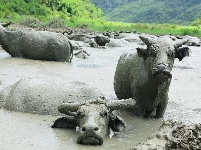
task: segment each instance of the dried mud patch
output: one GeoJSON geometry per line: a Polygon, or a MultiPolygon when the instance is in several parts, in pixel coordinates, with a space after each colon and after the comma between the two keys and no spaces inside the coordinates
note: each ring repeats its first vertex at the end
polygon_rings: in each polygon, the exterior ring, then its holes
{"type": "Polygon", "coordinates": [[[155,149],[159,150],[158,149],[176,150],[180,149],[185,150],[200,150],[201,148],[201,124],[196,124],[190,125],[182,123],[174,122],[169,120],[167,121],[163,121],[162,125],[158,128],[160,129],[146,141],[135,146],[132,150],[137,150],[148,149],[150,150],[155,149]]]}

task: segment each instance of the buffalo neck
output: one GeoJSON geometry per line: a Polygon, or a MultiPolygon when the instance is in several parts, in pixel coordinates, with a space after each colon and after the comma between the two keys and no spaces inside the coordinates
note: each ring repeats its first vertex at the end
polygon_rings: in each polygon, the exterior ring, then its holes
{"type": "Polygon", "coordinates": [[[8,50],[9,42],[8,44],[9,40],[7,38],[7,33],[5,32],[7,32],[3,27],[1,28],[0,29],[0,43],[3,49],[8,52],[8,50]]]}

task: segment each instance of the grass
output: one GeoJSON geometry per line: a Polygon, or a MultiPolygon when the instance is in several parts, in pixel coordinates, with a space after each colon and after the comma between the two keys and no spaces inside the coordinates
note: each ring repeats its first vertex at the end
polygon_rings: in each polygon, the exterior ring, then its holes
{"type": "MultiPolygon", "coordinates": [[[[49,26],[57,28],[70,27],[72,27],[79,28],[84,26],[92,30],[101,32],[110,31],[127,31],[125,32],[131,31],[135,31],[143,33],[154,34],[162,34],[181,35],[187,35],[201,37],[201,25],[199,26],[183,26],[172,24],[147,24],[133,23],[115,22],[105,21],[104,19],[88,20],[80,18],[74,17],[68,17],[68,18],[60,16],[56,16],[45,18],[42,16],[36,16],[38,17],[30,16],[16,16],[15,18],[11,18],[14,23],[21,24],[31,27],[36,27],[49,26]]],[[[0,22],[8,22],[10,19],[2,19],[1,17],[0,22]]]]}
{"type": "Polygon", "coordinates": [[[103,26],[92,26],[91,28],[95,29],[93,30],[105,31],[109,30],[110,31],[135,31],[143,33],[154,34],[163,34],[180,35],[187,35],[201,37],[201,26],[181,26],[173,24],[174,25],[168,24],[140,24],[136,23],[130,24],[131,23],[113,22],[105,22],[103,26]]]}

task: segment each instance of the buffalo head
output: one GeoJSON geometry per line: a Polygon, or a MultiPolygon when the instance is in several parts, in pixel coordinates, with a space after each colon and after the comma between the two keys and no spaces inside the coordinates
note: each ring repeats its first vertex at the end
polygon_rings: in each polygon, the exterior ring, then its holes
{"type": "Polygon", "coordinates": [[[141,35],[140,38],[147,46],[147,48],[145,49],[141,48],[137,48],[137,52],[139,57],[143,57],[144,61],[148,60],[147,62],[149,67],[150,73],[151,71],[151,76],[156,79],[161,81],[166,80],[172,77],[171,72],[174,63],[174,59],[177,58],[181,61],[185,56],[189,56],[189,48],[187,47],[180,47],[188,41],[186,40],[187,41],[177,39],[169,36],[162,36],[158,37],[149,35],[141,35]]]}
{"type": "Polygon", "coordinates": [[[107,42],[108,44],[110,42],[110,40],[108,37],[102,36],[96,36],[94,39],[96,43],[100,46],[105,46],[107,42]]]}
{"type": "Polygon", "coordinates": [[[55,121],[53,127],[76,127],[77,130],[79,134],[77,141],[78,144],[91,145],[102,145],[104,136],[108,135],[109,133],[109,129],[113,130],[115,132],[122,132],[125,128],[125,122],[120,117],[115,115],[112,110],[120,109],[124,109],[132,107],[135,105],[135,101],[132,99],[128,99],[126,100],[107,101],[99,100],[90,100],[86,102],[79,104],[81,103],[65,103],[59,106],[58,108],[59,112],[72,116],[73,116],[73,120],[72,118],[68,119],[64,118],[61,118],[55,121]]]}

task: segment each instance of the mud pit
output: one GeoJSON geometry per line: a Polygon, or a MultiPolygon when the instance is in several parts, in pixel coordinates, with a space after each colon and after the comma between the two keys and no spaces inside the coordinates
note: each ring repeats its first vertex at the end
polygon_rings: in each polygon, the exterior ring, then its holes
{"type": "MultiPolygon", "coordinates": [[[[128,126],[125,134],[109,138],[109,136],[104,140],[104,144],[99,147],[78,145],[76,143],[77,135],[75,130],[55,129],[49,128],[57,117],[53,116],[45,116],[41,115],[25,114],[17,112],[12,112],[0,109],[0,150],[15,149],[25,150],[28,149],[38,150],[46,149],[50,150],[77,149],[102,149],[131,149],[138,143],[146,141],[148,137],[155,133],[161,124],[162,120],[150,119],[140,119],[125,113],[121,114],[128,126]]],[[[74,81],[78,81],[85,82],[100,89],[107,99],[116,99],[113,88],[113,80],[115,69],[119,56],[124,52],[132,51],[136,53],[135,48],[140,45],[132,44],[126,47],[102,49],[84,48],[90,55],[89,59],[83,60],[76,58],[73,59],[72,64],[60,62],[52,62],[32,60],[17,58],[11,58],[4,50],[0,49],[0,82],[1,80],[0,90],[16,82],[23,77],[51,79],[61,80],[65,82],[74,81]]],[[[163,120],[171,120],[188,124],[196,124],[201,123],[201,98],[200,94],[201,76],[201,65],[200,61],[201,51],[200,47],[190,47],[191,51],[190,56],[181,61],[176,60],[172,71],[173,77],[170,88],[169,95],[169,103],[163,120]]]]}

